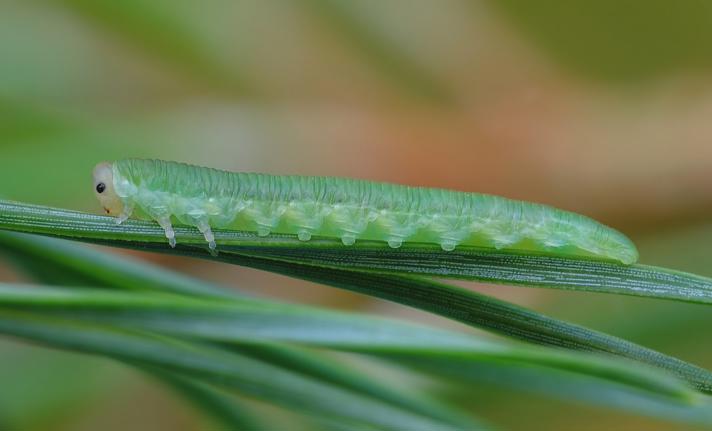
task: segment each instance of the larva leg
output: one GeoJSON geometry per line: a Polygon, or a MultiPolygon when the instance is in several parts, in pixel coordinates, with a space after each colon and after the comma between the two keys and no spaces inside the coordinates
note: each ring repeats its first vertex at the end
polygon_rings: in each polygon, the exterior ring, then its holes
{"type": "Polygon", "coordinates": [[[391,237],[386,240],[390,248],[399,248],[401,247],[403,242],[403,238],[394,236],[391,237]]]}
{"type": "Polygon", "coordinates": [[[521,239],[515,235],[506,235],[502,236],[494,237],[492,242],[496,250],[500,250],[506,248],[508,248],[519,241],[521,239]]]}
{"type": "Polygon", "coordinates": [[[208,223],[204,221],[200,221],[197,225],[198,230],[203,234],[205,239],[208,242],[210,254],[214,256],[217,255],[217,252],[215,239],[211,229],[208,223]]]}
{"type": "Polygon", "coordinates": [[[120,225],[130,217],[133,212],[134,208],[134,204],[133,202],[125,201],[127,202],[123,202],[123,207],[121,212],[115,221],[117,225],[120,225]]]}
{"type": "Polygon", "coordinates": [[[452,251],[456,248],[457,244],[457,242],[452,240],[443,240],[440,244],[443,251],[452,251]]]}
{"type": "Polygon", "coordinates": [[[257,235],[260,237],[265,237],[269,235],[271,231],[271,230],[270,226],[264,225],[259,223],[256,229],[257,235]]]}
{"type": "Polygon", "coordinates": [[[460,230],[454,230],[440,235],[439,243],[443,251],[453,251],[468,235],[471,232],[468,230],[458,229],[460,230]]]}
{"type": "Polygon", "coordinates": [[[312,234],[309,230],[305,229],[300,229],[297,234],[299,240],[302,241],[309,241],[311,238],[312,234]]]}
{"type": "Polygon", "coordinates": [[[343,233],[341,237],[341,240],[344,245],[349,246],[354,245],[356,241],[356,236],[354,233],[348,232],[347,233],[343,233]]]}
{"type": "Polygon", "coordinates": [[[169,217],[161,217],[156,220],[163,229],[164,229],[166,238],[167,238],[171,247],[175,249],[176,243],[175,234],[169,217]]]}

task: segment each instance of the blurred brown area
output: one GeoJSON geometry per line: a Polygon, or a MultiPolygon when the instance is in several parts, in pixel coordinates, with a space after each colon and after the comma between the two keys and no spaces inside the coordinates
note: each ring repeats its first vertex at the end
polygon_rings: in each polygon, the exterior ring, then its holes
{"type": "MultiPolygon", "coordinates": [[[[180,2],[164,0],[4,0],[0,5],[0,196],[18,200],[95,211],[88,175],[96,162],[126,157],[159,157],[236,170],[345,176],[491,193],[550,204],[589,215],[629,233],[640,245],[643,261],[712,275],[709,263],[712,165],[712,51],[708,42],[712,21],[707,5],[698,1],[582,1],[366,0],[228,1],[180,2]]],[[[618,298],[532,290],[466,284],[470,287],[647,343],[672,353],[684,347],[689,361],[712,364],[712,351],[699,342],[694,349],[684,337],[657,338],[652,320],[659,319],[680,330],[712,321],[699,309],[618,298]]],[[[241,268],[137,254],[210,280],[290,301],[377,312],[440,325],[453,325],[440,319],[348,293],[241,268]]],[[[168,417],[152,429],[179,429],[159,394],[144,399],[148,417],[168,417]]],[[[90,408],[109,418],[120,417],[135,406],[108,398],[90,408]]],[[[576,409],[543,429],[568,429],[577,415],[601,415],[576,409]]],[[[66,429],[96,428],[95,411],[66,429]]],[[[2,281],[17,279],[10,270],[0,266],[2,281]]]]}

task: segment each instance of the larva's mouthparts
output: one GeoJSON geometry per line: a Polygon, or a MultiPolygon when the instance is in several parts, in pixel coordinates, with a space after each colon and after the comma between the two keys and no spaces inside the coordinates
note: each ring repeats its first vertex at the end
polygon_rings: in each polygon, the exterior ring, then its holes
{"type": "Polygon", "coordinates": [[[96,196],[106,213],[110,215],[118,215],[122,213],[123,209],[123,203],[115,191],[113,177],[113,165],[107,162],[102,162],[95,167],[93,171],[93,187],[96,196]]]}

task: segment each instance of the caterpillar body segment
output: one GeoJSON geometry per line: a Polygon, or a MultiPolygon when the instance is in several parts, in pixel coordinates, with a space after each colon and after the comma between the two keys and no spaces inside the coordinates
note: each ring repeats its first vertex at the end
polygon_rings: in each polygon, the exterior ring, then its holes
{"type": "Polygon", "coordinates": [[[203,233],[212,253],[217,249],[212,227],[252,231],[263,237],[272,233],[294,234],[304,242],[314,236],[339,238],[347,246],[360,239],[384,241],[395,248],[408,241],[439,244],[446,252],[465,245],[497,249],[544,252],[553,255],[597,257],[631,264],[637,261],[638,253],[632,242],[622,234],[587,217],[539,204],[512,200],[497,196],[330,177],[280,176],[250,173],[237,173],[158,160],[129,159],[98,165],[94,171],[94,185],[97,196],[105,210],[122,221],[131,216],[155,220],[163,227],[170,244],[176,245],[171,220],[196,227],[203,233]]]}

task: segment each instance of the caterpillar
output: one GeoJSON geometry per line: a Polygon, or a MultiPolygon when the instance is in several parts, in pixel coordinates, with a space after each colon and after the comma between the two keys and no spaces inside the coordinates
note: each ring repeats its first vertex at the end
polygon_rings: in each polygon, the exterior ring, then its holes
{"type": "Polygon", "coordinates": [[[540,204],[517,201],[490,195],[330,177],[285,176],[251,173],[237,173],[161,160],[127,159],[97,165],[93,172],[94,191],[107,214],[115,215],[119,224],[131,217],[154,220],[161,226],[171,247],[177,245],[172,221],[196,227],[203,234],[211,253],[216,253],[216,243],[212,228],[227,228],[256,232],[260,237],[275,233],[296,235],[303,242],[314,236],[338,238],[346,245],[353,245],[357,239],[384,241],[395,249],[405,242],[437,243],[446,252],[463,245],[501,250],[530,251],[558,256],[586,257],[632,264],[638,260],[637,248],[625,235],[585,216],[540,204]]]}

